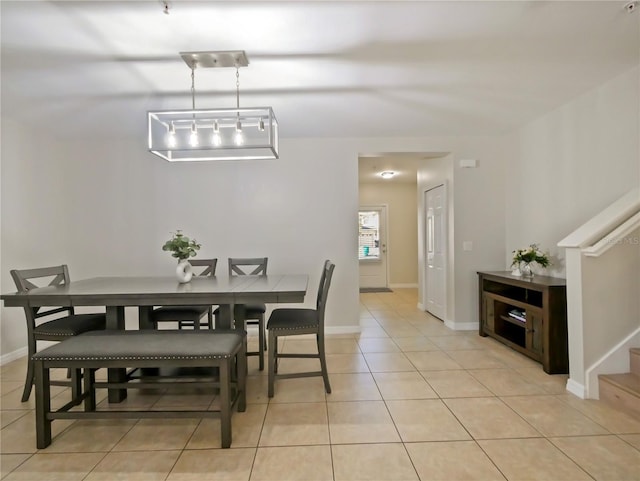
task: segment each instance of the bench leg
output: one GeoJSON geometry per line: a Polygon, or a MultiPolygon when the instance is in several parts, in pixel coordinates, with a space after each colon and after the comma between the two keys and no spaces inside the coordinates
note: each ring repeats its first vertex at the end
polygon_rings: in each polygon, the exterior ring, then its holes
{"type": "Polygon", "coordinates": [[[81,403],[79,399],[82,393],[82,375],[80,369],[73,368],[69,369],[71,374],[70,378],[71,384],[71,399],[77,404],[81,403]]]}
{"type": "Polygon", "coordinates": [[[51,420],[47,417],[51,410],[50,395],[50,373],[48,368],[45,368],[42,361],[35,361],[35,367],[36,407],[36,443],[38,449],[43,449],[51,444],[51,420]]]}
{"type": "Polygon", "coordinates": [[[231,408],[230,385],[230,363],[228,359],[221,362],[219,367],[220,377],[220,407],[221,429],[221,442],[222,448],[230,448],[232,438],[231,429],[231,408]]]}
{"type": "MultiPolygon", "coordinates": [[[[106,306],[106,328],[110,329],[125,330],[125,311],[124,306],[106,306]]],[[[114,383],[123,383],[127,381],[126,369],[120,368],[110,368],[108,371],[108,381],[114,383]]],[[[118,403],[123,401],[127,396],[127,390],[119,388],[114,390],[113,388],[108,390],[108,399],[110,403],[118,403]]]]}
{"type": "Polygon", "coordinates": [[[85,368],[84,373],[84,392],[86,396],[84,400],[84,412],[96,410],[95,382],[95,369],[89,368],[85,368]]]}

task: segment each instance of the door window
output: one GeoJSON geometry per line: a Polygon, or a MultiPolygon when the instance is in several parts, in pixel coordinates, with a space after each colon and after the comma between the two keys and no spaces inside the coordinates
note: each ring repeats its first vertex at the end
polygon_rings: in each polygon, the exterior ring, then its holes
{"type": "Polygon", "coordinates": [[[380,255],[380,211],[359,211],[359,229],[358,256],[360,260],[367,259],[379,259],[380,255]]]}

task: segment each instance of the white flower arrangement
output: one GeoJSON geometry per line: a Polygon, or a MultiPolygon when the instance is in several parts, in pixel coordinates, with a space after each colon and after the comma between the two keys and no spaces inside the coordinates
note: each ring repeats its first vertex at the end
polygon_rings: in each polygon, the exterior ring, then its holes
{"type": "Polygon", "coordinates": [[[548,254],[541,251],[538,244],[529,244],[529,247],[522,249],[513,250],[513,257],[511,266],[515,268],[519,267],[522,263],[529,264],[535,262],[545,268],[551,265],[548,254]]]}

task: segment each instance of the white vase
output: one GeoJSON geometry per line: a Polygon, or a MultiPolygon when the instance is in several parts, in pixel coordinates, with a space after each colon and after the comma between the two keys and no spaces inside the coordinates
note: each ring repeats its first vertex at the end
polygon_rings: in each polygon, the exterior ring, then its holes
{"type": "Polygon", "coordinates": [[[176,275],[178,282],[183,283],[188,283],[192,278],[193,274],[191,265],[187,259],[180,259],[176,268],[176,275]]]}

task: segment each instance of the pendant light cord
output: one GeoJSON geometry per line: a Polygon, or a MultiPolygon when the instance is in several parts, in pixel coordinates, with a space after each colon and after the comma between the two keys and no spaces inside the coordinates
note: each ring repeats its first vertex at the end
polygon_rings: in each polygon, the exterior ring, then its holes
{"type": "Polygon", "coordinates": [[[237,109],[239,109],[239,84],[240,86],[239,79],[239,68],[236,64],[236,91],[237,105],[237,109]]]}
{"type": "Polygon", "coordinates": [[[195,73],[194,75],[195,69],[195,61],[194,64],[191,68],[191,84],[192,104],[192,110],[196,111],[195,110],[195,73]]]}

